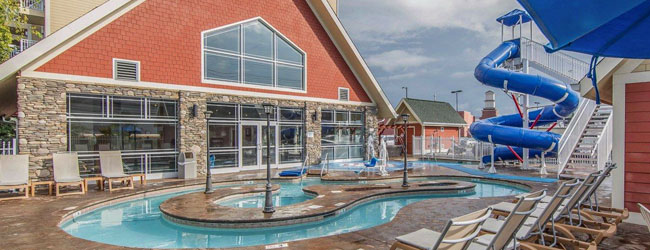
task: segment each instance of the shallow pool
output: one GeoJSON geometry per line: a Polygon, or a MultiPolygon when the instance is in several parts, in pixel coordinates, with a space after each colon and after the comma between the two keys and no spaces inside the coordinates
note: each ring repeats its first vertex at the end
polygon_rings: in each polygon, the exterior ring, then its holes
{"type": "MultiPolygon", "coordinates": [[[[393,219],[399,210],[406,205],[422,200],[449,196],[437,195],[420,195],[393,197],[376,200],[357,206],[339,215],[317,222],[288,226],[251,229],[221,229],[192,227],[171,223],[162,218],[159,206],[164,200],[196,190],[140,199],[105,207],[77,217],[61,226],[63,230],[74,236],[93,241],[122,246],[148,248],[207,248],[234,247],[269,244],[333,235],[365,229],[386,223],[393,219]]],[[[476,192],[465,197],[485,197],[515,195],[526,191],[515,187],[477,182],[476,192]]],[[[323,184],[318,179],[310,179],[304,183],[310,185],[323,184]]],[[[280,185],[301,185],[298,183],[283,183],[280,185]]]]}

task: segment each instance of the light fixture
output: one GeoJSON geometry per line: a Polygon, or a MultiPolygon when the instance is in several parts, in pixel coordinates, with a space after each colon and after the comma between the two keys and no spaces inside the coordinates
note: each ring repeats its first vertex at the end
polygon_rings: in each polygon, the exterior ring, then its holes
{"type": "Polygon", "coordinates": [[[274,106],[271,104],[267,103],[263,103],[262,105],[264,109],[265,114],[270,115],[273,111],[274,106]]]}
{"type": "Polygon", "coordinates": [[[407,122],[410,116],[409,114],[401,114],[401,117],[404,122],[407,122]]]}

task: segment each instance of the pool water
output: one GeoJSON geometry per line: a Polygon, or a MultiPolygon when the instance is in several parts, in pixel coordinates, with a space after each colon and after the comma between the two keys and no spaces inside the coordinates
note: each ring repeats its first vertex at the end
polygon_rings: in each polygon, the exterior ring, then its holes
{"type": "MultiPolygon", "coordinates": [[[[301,188],[308,186],[322,184],[318,179],[313,179],[309,178],[304,180],[302,183],[288,182],[283,182],[279,191],[273,195],[273,199],[274,206],[285,206],[306,201],[314,197],[303,192],[301,188]]],[[[257,193],[256,195],[226,200],[218,202],[218,205],[242,208],[263,208],[265,201],[264,193],[257,193]]]]}
{"type": "MultiPolygon", "coordinates": [[[[109,206],[82,215],[61,225],[63,230],[74,236],[93,241],[109,244],[129,247],[152,248],[208,248],[237,247],[270,244],[339,234],[356,231],[380,225],[391,221],[401,208],[415,202],[433,198],[450,197],[445,195],[419,195],[392,197],[371,201],[355,207],[339,215],[328,218],[322,221],[286,226],[264,228],[236,229],[203,228],[180,225],[169,222],[162,218],[159,206],[163,201],[172,197],[199,190],[195,190],[139,199],[109,206]]],[[[527,191],[516,187],[476,182],[476,192],[464,196],[469,197],[485,197],[515,195],[527,191]]],[[[294,192],[299,183],[282,183],[281,186],[290,186],[283,190],[291,190],[296,196],[305,195],[294,192]]],[[[321,183],[319,179],[310,179],[302,185],[330,184],[326,182],[321,183]]],[[[298,200],[287,199],[285,205],[298,200]]]]}

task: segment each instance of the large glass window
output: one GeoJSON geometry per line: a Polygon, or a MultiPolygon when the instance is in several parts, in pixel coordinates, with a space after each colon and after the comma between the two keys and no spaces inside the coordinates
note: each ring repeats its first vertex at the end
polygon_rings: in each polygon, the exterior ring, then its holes
{"type": "Polygon", "coordinates": [[[323,110],[321,113],[321,130],[322,158],[326,157],[330,159],[354,159],[363,157],[364,130],[363,113],[358,112],[323,110]]]}
{"type": "Polygon", "coordinates": [[[177,129],[178,121],[177,112],[178,102],[173,100],[76,94],[68,94],[68,142],[70,151],[78,152],[81,160],[80,171],[84,176],[99,174],[98,151],[120,150],[123,155],[125,173],[149,173],[176,172],[177,144],[177,129]]]}
{"type": "Polygon", "coordinates": [[[265,86],[305,90],[305,54],[260,19],[203,33],[204,47],[204,78],[208,80],[224,81],[265,86]]]}
{"type": "MultiPolygon", "coordinates": [[[[208,103],[208,109],[214,112],[210,118],[209,132],[210,136],[210,149],[213,166],[217,168],[249,166],[266,163],[266,154],[267,130],[265,121],[266,115],[261,105],[217,103],[208,103]]],[[[273,164],[279,163],[284,164],[301,162],[303,154],[304,141],[303,143],[304,109],[298,108],[275,107],[270,117],[272,122],[271,127],[271,160],[273,164]]]]}

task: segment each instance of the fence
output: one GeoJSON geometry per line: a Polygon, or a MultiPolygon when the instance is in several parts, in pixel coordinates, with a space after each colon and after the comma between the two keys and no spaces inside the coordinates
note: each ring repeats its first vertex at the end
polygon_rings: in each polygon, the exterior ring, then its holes
{"type": "Polygon", "coordinates": [[[13,139],[9,141],[4,141],[0,140],[0,155],[13,155],[17,154],[17,148],[16,141],[17,140],[13,139]]]}
{"type": "MultiPolygon", "coordinates": [[[[492,148],[490,143],[478,141],[476,139],[472,138],[461,137],[460,139],[453,137],[443,137],[429,136],[425,137],[421,136],[413,136],[412,142],[414,155],[418,155],[426,158],[435,159],[463,160],[468,161],[480,161],[483,156],[487,156],[492,154],[492,148]]],[[[546,157],[545,160],[546,164],[557,165],[557,159],[554,157],[546,157]]],[[[542,160],[531,156],[529,163],[534,164],[540,164],[542,160]]]]}

